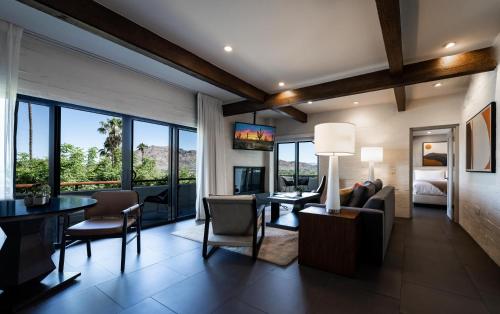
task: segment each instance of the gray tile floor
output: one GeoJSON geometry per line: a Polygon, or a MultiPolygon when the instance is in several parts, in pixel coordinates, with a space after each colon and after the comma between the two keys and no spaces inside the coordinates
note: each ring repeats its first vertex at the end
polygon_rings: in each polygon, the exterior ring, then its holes
{"type": "Polygon", "coordinates": [[[174,231],[194,225],[193,220],[145,230],[143,238],[143,253],[138,257],[135,252],[135,241],[129,244],[125,274],[119,273],[120,241],[115,239],[93,242],[93,256],[87,260],[84,244],[68,248],[66,269],[82,271],[82,275],[74,285],[25,310],[25,313],[258,313],[486,313],[500,313],[500,269],[460,227],[448,221],[442,210],[417,208],[413,220],[396,219],[387,258],[382,268],[361,264],[356,278],[346,278],[301,266],[295,262],[285,268],[259,261],[254,263],[247,257],[220,249],[207,261],[202,260],[200,244],[170,235],[174,231]]]}

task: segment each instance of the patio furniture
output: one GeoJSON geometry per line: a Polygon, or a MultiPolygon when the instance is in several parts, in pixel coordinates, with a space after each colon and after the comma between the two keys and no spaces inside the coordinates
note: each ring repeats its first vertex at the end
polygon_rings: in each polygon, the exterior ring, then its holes
{"type": "Polygon", "coordinates": [[[147,196],[144,200],[143,203],[154,203],[157,205],[156,208],[157,212],[159,212],[159,205],[164,205],[168,207],[168,189],[166,189],[160,193],[156,195],[147,196]]]}
{"type": "Polygon", "coordinates": [[[282,192],[291,191],[294,189],[295,185],[293,178],[291,179],[293,180],[289,180],[283,176],[280,176],[281,183],[281,187],[285,190],[282,192]]]}
{"type": "Polygon", "coordinates": [[[70,241],[79,240],[86,242],[87,250],[87,256],[91,258],[91,240],[107,238],[122,238],[121,255],[121,272],[123,272],[125,267],[126,245],[135,238],[137,238],[137,254],[140,254],[141,248],[140,244],[141,236],[140,237],[142,214],[142,204],[139,204],[139,197],[137,192],[128,190],[123,190],[119,191],[102,191],[94,193],[91,197],[97,200],[97,204],[94,206],[85,210],[85,220],[68,228],[68,215],[64,217],[63,231],[61,243],[59,266],[59,271],[63,271],[64,265],[65,251],[66,243],[70,241]],[[136,235],[127,241],[127,234],[129,230],[136,230],[136,235]]]}
{"type": "Polygon", "coordinates": [[[222,246],[245,247],[252,247],[252,257],[255,261],[257,257],[263,240],[265,235],[265,221],[264,206],[257,207],[255,195],[238,195],[236,196],[211,196],[203,198],[204,209],[206,218],[205,223],[202,254],[204,258],[210,257],[218,247],[222,246]],[[259,228],[261,231],[260,239],[258,239],[258,234],[259,228]],[[208,251],[209,245],[213,247],[208,251]]]}

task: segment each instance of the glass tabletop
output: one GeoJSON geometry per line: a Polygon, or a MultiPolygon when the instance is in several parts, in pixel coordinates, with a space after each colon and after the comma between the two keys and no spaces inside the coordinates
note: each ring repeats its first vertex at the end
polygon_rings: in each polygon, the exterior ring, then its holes
{"type": "Polygon", "coordinates": [[[88,197],[70,196],[62,196],[60,197],[52,197],[47,205],[32,207],[27,207],[25,204],[23,199],[13,200],[8,200],[0,201],[0,221],[8,219],[11,220],[15,220],[15,218],[23,219],[36,218],[40,216],[47,216],[56,215],[60,213],[76,211],[90,207],[96,204],[96,200],[88,197]]]}

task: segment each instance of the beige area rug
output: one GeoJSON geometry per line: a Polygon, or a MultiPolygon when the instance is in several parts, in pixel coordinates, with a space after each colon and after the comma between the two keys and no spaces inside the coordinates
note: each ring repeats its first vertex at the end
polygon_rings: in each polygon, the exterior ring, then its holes
{"type": "MultiPolygon", "coordinates": [[[[266,227],[265,232],[265,237],[258,255],[258,259],[282,266],[286,266],[296,259],[298,255],[298,232],[295,232],[276,228],[266,227]]],[[[204,225],[202,224],[197,226],[174,232],[172,235],[203,243],[204,225]]],[[[222,247],[225,249],[245,255],[251,256],[251,247],[222,247]]]]}

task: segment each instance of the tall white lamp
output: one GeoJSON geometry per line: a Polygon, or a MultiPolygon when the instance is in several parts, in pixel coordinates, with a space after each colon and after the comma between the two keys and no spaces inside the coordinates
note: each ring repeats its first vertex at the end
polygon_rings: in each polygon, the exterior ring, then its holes
{"type": "Polygon", "coordinates": [[[338,158],[340,156],[354,155],[355,149],[355,125],[348,123],[325,123],[316,125],[314,131],[314,138],[315,150],[317,155],[329,156],[329,166],[327,191],[326,208],[329,213],[340,213],[339,179],[338,158]]]}
{"type": "Polygon", "coordinates": [[[375,180],[374,171],[374,163],[377,162],[382,162],[383,160],[383,148],[381,147],[362,147],[361,150],[361,161],[364,162],[369,162],[369,180],[373,182],[375,180]]]}

